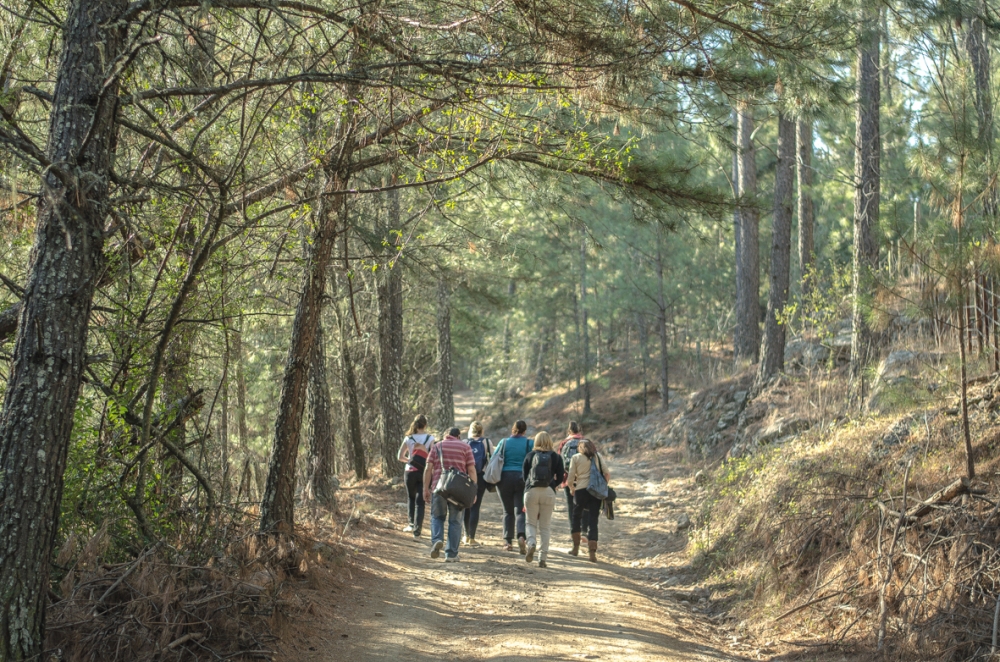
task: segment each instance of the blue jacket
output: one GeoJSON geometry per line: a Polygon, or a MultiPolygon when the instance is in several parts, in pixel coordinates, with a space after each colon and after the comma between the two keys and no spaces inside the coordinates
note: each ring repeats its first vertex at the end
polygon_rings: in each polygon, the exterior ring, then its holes
{"type": "Polygon", "coordinates": [[[504,463],[502,471],[516,471],[521,474],[524,460],[528,452],[532,450],[534,441],[523,436],[507,437],[502,441],[503,447],[504,463]]]}

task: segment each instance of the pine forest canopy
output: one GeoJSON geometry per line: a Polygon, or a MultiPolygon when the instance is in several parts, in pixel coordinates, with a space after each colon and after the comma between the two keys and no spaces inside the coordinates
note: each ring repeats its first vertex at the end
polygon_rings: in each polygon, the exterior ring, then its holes
{"type": "Polygon", "coordinates": [[[40,653],[52,549],[75,534],[105,528],[123,560],[156,543],[201,559],[216,553],[228,524],[254,524],[266,533],[292,533],[296,499],[331,500],[335,474],[398,473],[395,455],[407,419],[431,411],[436,429],[451,426],[455,386],[514,393],[574,379],[584,391],[615,359],[635,363],[669,407],[670,359],[690,343],[720,346],[737,337],[737,354],[755,361],[765,328],[761,380],[781,368],[786,326],[853,314],[857,358],[876,355],[881,295],[896,288],[901,254],[955,286],[991,269],[996,212],[992,64],[998,11],[992,0],[943,4],[654,0],[650,2],[301,2],[297,0],[82,0],[61,4],[30,1],[0,7],[0,213],[2,224],[0,327],[5,381],[0,446],[0,660],[27,660],[40,653]],[[842,279],[853,269],[854,311],[842,279]]]}

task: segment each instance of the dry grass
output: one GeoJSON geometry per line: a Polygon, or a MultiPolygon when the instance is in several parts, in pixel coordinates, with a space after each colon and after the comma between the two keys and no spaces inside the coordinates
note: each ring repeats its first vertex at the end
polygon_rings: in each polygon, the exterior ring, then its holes
{"type": "Polygon", "coordinates": [[[792,441],[724,464],[715,473],[717,491],[705,508],[692,541],[695,558],[727,588],[732,607],[760,640],[798,642],[805,660],[819,651],[813,644],[873,652],[877,639],[881,597],[886,603],[886,659],[956,660],[989,659],[995,606],[1000,588],[1000,528],[998,524],[1000,445],[996,412],[1000,407],[1000,384],[981,384],[973,390],[972,432],[981,479],[973,486],[981,493],[935,509],[929,516],[897,528],[891,512],[901,510],[904,488],[909,508],[964,473],[965,464],[960,419],[954,412],[956,390],[949,387],[955,366],[943,364],[921,379],[943,385],[933,393],[902,392],[887,415],[849,420],[842,416],[846,383],[842,374],[786,377],[758,399],[771,408],[766,421],[792,415],[813,418],[815,426],[792,441]],[[886,431],[898,422],[908,435],[899,441],[886,431]]]}

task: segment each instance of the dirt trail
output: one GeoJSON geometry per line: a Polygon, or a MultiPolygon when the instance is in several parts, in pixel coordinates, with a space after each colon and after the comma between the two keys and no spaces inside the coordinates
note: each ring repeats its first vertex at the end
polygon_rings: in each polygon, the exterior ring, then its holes
{"type": "MultiPolygon", "coordinates": [[[[651,467],[638,460],[610,460],[619,502],[616,520],[601,519],[599,565],[568,555],[569,527],[565,502],[560,492],[554,517],[553,544],[547,569],[526,564],[520,554],[501,551],[501,505],[497,495],[487,493],[478,537],[484,546],[460,549],[461,563],[447,564],[429,557],[428,532],[420,543],[401,531],[406,512],[397,506],[391,514],[398,529],[379,534],[386,544],[369,547],[370,567],[378,569],[350,604],[339,604],[335,615],[318,614],[313,636],[284,648],[285,658],[329,662],[458,660],[462,661],[567,660],[690,661],[739,659],[718,645],[721,636],[697,603],[699,594],[683,587],[684,533],[675,532],[676,513],[692,509],[696,495],[685,468],[667,465],[651,467]]],[[[457,419],[464,427],[476,404],[463,394],[456,398],[457,419]]]]}

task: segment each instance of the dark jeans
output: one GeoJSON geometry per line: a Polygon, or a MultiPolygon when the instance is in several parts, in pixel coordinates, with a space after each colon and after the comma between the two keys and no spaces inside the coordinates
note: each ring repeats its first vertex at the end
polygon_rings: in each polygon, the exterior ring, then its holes
{"type": "Polygon", "coordinates": [[[508,544],[512,543],[516,531],[517,538],[525,538],[524,490],[525,484],[521,471],[504,471],[501,475],[501,480],[498,485],[498,489],[504,510],[503,537],[508,544]]]}
{"type": "Polygon", "coordinates": [[[590,494],[586,489],[578,489],[575,493],[575,506],[573,512],[572,533],[587,531],[586,539],[593,541],[598,541],[598,524],[603,502],[590,494]]]}
{"type": "Polygon", "coordinates": [[[474,539],[478,526],[481,507],[488,485],[484,479],[482,471],[477,474],[477,498],[475,504],[471,507],[465,510],[464,519],[465,532],[467,537],[474,539]]]}
{"type": "Polygon", "coordinates": [[[574,507],[574,497],[571,493],[569,487],[564,487],[564,492],[567,504],[567,514],[570,525],[572,530],[573,521],[574,507]]]}
{"type": "Polygon", "coordinates": [[[413,526],[415,534],[419,535],[421,531],[425,513],[425,504],[423,494],[423,483],[424,475],[423,471],[411,471],[405,473],[405,483],[408,495],[408,512],[410,525],[413,526]]]}

